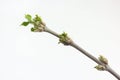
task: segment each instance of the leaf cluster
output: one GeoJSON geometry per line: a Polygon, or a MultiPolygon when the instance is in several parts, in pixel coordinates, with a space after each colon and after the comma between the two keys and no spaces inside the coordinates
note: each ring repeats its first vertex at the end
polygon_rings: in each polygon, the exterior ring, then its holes
{"type": "Polygon", "coordinates": [[[36,30],[37,32],[38,28],[39,27],[40,27],[43,22],[42,21],[41,17],[37,15],[36,14],[34,18],[31,18],[33,17],[29,14],[27,14],[26,13],[25,18],[27,21],[22,22],[22,24],[20,25],[25,26],[29,26],[27,25],[31,24],[35,26],[31,28],[31,31],[35,31],[36,30]]]}

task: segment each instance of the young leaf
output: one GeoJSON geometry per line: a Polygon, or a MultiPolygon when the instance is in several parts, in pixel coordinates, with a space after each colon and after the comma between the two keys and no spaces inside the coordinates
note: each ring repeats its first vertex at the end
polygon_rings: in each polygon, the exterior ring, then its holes
{"type": "Polygon", "coordinates": [[[36,15],[36,17],[34,19],[35,22],[39,21],[40,22],[43,20],[39,17],[41,16],[36,15]]]}
{"type": "Polygon", "coordinates": [[[27,14],[26,13],[25,18],[30,22],[32,18],[31,15],[27,14]]]}
{"type": "Polygon", "coordinates": [[[33,33],[35,30],[35,28],[32,27],[31,30],[33,33]]]}
{"type": "Polygon", "coordinates": [[[20,25],[26,26],[30,23],[28,22],[24,22],[20,25]]]}

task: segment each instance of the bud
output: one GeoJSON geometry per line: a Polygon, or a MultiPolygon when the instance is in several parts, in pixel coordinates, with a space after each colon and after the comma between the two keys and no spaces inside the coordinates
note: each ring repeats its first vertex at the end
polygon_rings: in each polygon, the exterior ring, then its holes
{"type": "Polygon", "coordinates": [[[106,68],[102,65],[96,65],[98,66],[93,67],[100,71],[104,71],[106,68]]]}
{"type": "Polygon", "coordinates": [[[98,59],[103,63],[106,64],[108,64],[108,61],[104,56],[100,55],[98,59]]]}
{"type": "Polygon", "coordinates": [[[59,42],[57,43],[63,43],[65,45],[71,45],[69,44],[73,41],[68,37],[67,33],[63,32],[63,33],[59,35],[59,42]]]}

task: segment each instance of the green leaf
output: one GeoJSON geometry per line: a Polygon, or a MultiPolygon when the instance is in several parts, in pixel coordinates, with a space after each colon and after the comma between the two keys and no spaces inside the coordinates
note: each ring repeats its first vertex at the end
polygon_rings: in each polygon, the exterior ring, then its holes
{"type": "Polygon", "coordinates": [[[20,25],[26,26],[30,23],[28,22],[24,22],[20,25]]]}
{"type": "Polygon", "coordinates": [[[33,20],[30,19],[32,19],[31,15],[27,14],[26,13],[25,17],[29,22],[33,20]]]}
{"type": "Polygon", "coordinates": [[[35,28],[32,27],[31,30],[33,33],[35,30],[35,28]]]}
{"type": "Polygon", "coordinates": [[[43,20],[39,17],[41,16],[36,15],[36,17],[34,19],[35,22],[39,21],[40,22],[43,20]]]}

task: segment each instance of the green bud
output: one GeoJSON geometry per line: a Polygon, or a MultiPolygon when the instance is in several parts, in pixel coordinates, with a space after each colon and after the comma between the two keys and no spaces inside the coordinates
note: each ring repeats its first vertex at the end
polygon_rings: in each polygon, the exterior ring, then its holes
{"type": "Polygon", "coordinates": [[[100,55],[98,59],[103,63],[106,64],[108,64],[108,61],[104,56],[100,55]]]}
{"type": "Polygon", "coordinates": [[[69,45],[71,43],[71,39],[67,36],[67,33],[63,32],[63,33],[59,35],[59,42],[57,43],[63,43],[65,45],[69,45]]]}
{"type": "Polygon", "coordinates": [[[101,65],[96,65],[98,66],[93,67],[100,71],[104,71],[105,69],[105,67],[101,65]]]}

